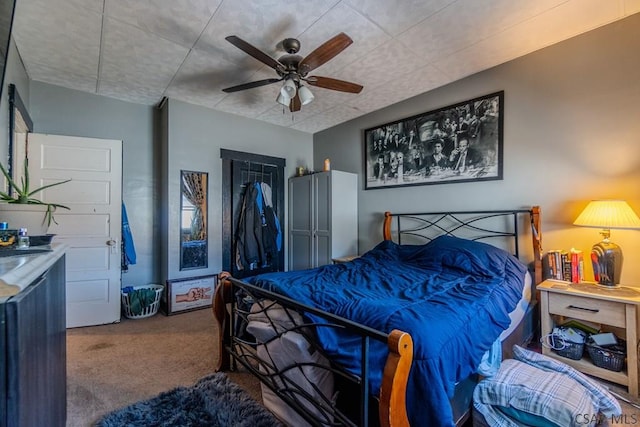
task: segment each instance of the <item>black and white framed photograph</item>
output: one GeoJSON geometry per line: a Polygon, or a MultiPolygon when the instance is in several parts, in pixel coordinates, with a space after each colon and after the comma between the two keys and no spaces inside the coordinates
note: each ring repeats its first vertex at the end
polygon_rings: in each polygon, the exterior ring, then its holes
{"type": "Polygon", "coordinates": [[[366,178],[365,189],[387,188],[414,185],[421,185],[492,180],[501,180],[503,176],[503,120],[504,90],[425,113],[365,130],[364,135],[364,150],[366,178]]]}
{"type": "Polygon", "coordinates": [[[214,291],[217,284],[218,275],[208,275],[204,276],[179,279],[167,280],[162,300],[163,311],[168,315],[209,307],[212,305],[214,291]]]}

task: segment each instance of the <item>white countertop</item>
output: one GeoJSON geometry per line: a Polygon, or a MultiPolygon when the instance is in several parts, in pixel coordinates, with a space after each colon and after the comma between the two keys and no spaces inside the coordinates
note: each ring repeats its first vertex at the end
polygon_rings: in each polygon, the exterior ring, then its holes
{"type": "MultiPolygon", "coordinates": [[[[66,251],[66,244],[55,243],[49,246],[53,251],[36,254],[17,255],[0,257],[0,298],[13,295],[23,290],[56,262],[66,251]]],[[[36,248],[45,248],[43,247],[33,247],[36,248]]]]}

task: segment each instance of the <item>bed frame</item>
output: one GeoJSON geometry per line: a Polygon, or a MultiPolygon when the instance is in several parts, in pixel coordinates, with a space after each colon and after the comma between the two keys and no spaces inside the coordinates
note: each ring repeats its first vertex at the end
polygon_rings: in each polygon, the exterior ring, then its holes
{"type": "MultiPolygon", "coordinates": [[[[333,425],[374,426],[409,426],[405,405],[406,387],[413,356],[413,343],[410,334],[396,329],[387,334],[299,303],[288,298],[238,280],[223,272],[214,295],[213,310],[218,326],[218,347],[220,351],[216,371],[237,369],[239,364],[246,370],[259,378],[261,382],[297,412],[310,424],[316,426],[333,425]],[[328,368],[336,378],[336,388],[351,402],[356,393],[360,395],[357,407],[346,405],[339,394],[337,402],[315,397],[286,375],[288,369],[302,369],[306,364],[297,363],[284,369],[278,369],[272,361],[258,358],[256,350],[257,344],[245,330],[253,301],[259,303],[259,311],[268,317],[268,310],[275,303],[283,307],[291,320],[293,313],[311,313],[324,319],[321,323],[304,322],[288,329],[303,334],[315,351],[323,352],[313,337],[313,329],[318,326],[346,329],[360,339],[362,351],[361,375],[354,375],[333,362],[328,368]],[[370,397],[368,391],[368,361],[370,345],[377,340],[387,344],[389,351],[384,369],[380,396],[370,397]]],[[[521,256],[520,240],[530,229],[532,262],[530,268],[532,275],[532,286],[542,281],[540,215],[540,208],[535,206],[530,209],[483,211],[440,212],[401,214],[384,213],[383,238],[402,244],[423,243],[444,234],[491,243],[509,250],[517,256],[521,256]]],[[[469,418],[470,398],[475,379],[471,378],[460,383],[451,402],[457,426],[462,424],[469,418]]],[[[507,356],[513,343],[522,343],[528,339],[521,330],[513,333],[502,343],[507,356]]],[[[279,330],[280,336],[287,331],[279,330]]]]}

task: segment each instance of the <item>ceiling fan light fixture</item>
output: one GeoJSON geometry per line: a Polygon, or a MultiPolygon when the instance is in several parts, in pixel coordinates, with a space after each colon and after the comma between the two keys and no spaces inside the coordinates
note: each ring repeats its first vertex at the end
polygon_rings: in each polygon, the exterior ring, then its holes
{"type": "Polygon", "coordinates": [[[312,102],[315,98],[313,94],[306,86],[300,85],[299,90],[298,88],[298,93],[301,103],[302,106],[307,105],[312,102]]]}
{"type": "Polygon", "coordinates": [[[291,97],[289,97],[285,94],[286,95],[283,95],[282,91],[280,91],[276,100],[277,102],[278,103],[286,107],[288,107],[291,101],[291,97]]]}
{"type": "Polygon", "coordinates": [[[284,81],[285,82],[280,91],[280,93],[284,96],[288,97],[289,99],[293,98],[296,94],[296,85],[293,79],[289,78],[284,81]]]}

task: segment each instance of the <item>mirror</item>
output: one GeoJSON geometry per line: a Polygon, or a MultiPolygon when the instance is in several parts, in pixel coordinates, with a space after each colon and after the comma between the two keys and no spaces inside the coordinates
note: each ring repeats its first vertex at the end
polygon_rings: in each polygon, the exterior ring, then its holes
{"type": "MultiPolygon", "coordinates": [[[[19,168],[22,167],[22,161],[26,156],[26,145],[27,134],[33,131],[33,123],[14,83],[8,86],[9,92],[9,118],[8,161],[6,166],[9,174],[15,180],[20,174],[19,168]]],[[[7,190],[10,191],[10,186],[7,190]]]]}
{"type": "Polygon", "coordinates": [[[181,175],[181,209],[180,270],[208,268],[208,242],[207,229],[208,207],[207,203],[208,195],[208,173],[182,170],[181,175]]]}

